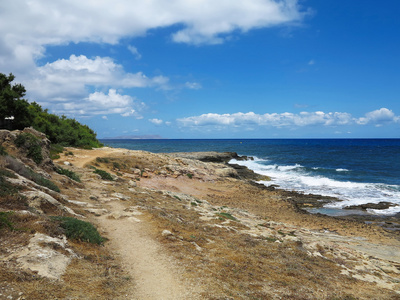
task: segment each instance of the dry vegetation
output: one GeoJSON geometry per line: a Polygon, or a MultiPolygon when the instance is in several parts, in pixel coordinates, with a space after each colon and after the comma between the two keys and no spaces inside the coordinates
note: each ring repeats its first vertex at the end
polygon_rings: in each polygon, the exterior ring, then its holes
{"type": "MultiPolygon", "coordinates": [[[[375,257],[368,251],[369,247],[382,247],[381,256],[399,247],[398,235],[359,222],[305,214],[297,209],[284,193],[264,189],[245,180],[232,178],[232,170],[226,170],[226,166],[144,152],[106,149],[90,150],[68,149],[55,163],[80,176],[81,183],[48,169],[40,169],[31,161],[30,167],[46,176],[62,190],[60,194],[41,187],[63,206],[57,206],[47,202],[36,204],[22,194],[33,189],[33,185],[18,185],[10,181],[10,177],[18,177],[14,172],[2,167],[2,187],[8,192],[0,194],[0,211],[3,215],[0,228],[0,299],[10,296],[16,299],[153,299],[139,296],[141,288],[121,253],[114,252],[124,247],[124,242],[119,244],[111,238],[116,235],[107,224],[142,227],[147,238],[158,242],[163,256],[170,257],[175,268],[180,269],[179,278],[185,282],[184,286],[192,296],[186,299],[400,299],[400,261],[398,256],[375,257]],[[110,238],[102,246],[74,240],[68,240],[68,248],[62,249],[55,244],[47,245],[65,254],[70,250],[75,253],[64,273],[58,280],[46,278],[31,270],[22,268],[18,259],[10,256],[26,247],[34,234],[42,233],[52,237],[59,237],[66,232],[49,216],[72,216],[62,208],[66,206],[72,209],[76,217],[95,224],[103,237],[110,238]],[[92,167],[108,172],[113,180],[101,180],[92,167]]],[[[6,144],[8,153],[18,154],[18,150],[6,144]]],[[[129,240],[133,236],[123,236],[121,240],[129,240]]],[[[166,292],[165,299],[171,299],[166,292]]]]}

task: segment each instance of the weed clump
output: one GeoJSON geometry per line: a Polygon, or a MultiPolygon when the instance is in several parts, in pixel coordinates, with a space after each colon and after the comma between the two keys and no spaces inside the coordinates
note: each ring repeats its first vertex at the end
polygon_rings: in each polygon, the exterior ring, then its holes
{"type": "Polygon", "coordinates": [[[0,145],[0,156],[4,156],[8,154],[4,147],[5,146],[0,145]]]}
{"type": "Polygon", "coordinates": [[[106,171],[95,168],[95,169],[94,173],[100,175],[103,180],[108,180],[112,181],[114,180],[110,173],[106,172],[106,171]]]}
{"type": "Polygon", "coordinates": [[[64,151],[64,147],[62,145],[58,144],[51,144],[50,147],[50,157],[52,160],[61,158],[59,154],[63,152],[64,151]]]}
{"type": "Polygon", "coordinates": [[[237,219],[235,217],[228,213],[220,212],[222,213],[218,213],[217,215],[225,219],[229,219],[232,220],[237,221],[237,219]]]}
{"type": "Polygon", "coordinates": [[[80,182],[81,182],[79,175],[72,171],[65,169],[61,167],[56,168],[56,170],[58,174],[64,175],[70,178],[75,181],[80,182]]]}
{"type": "Polygon", "coordinates": [[[40,164],[43,160],[42,152],[42,148],[40,144],[40,140],[36,137],[30,133],[22,133],[20,134],[19,134],[15,141],[15,144],[20,148],[27,150],[27,157],[32,159],[36,164],[40,164]]]}
{"type": "Polygon", "coordinates": [[[13,230],[15,229],[12,223],[9,219],[9,217],[14,213],[10,211],[11,212],[0,212],[0,230],[2,230],[4,228],[8,228],[9,230],[13,230]]]}
{"type": "Polygon", "coordinates": [[[0,197],[3,197],[12,195],[17,194],[20,188],[8,182],[4,177],[8,177],[15,178],[16,176],[12,173],[4,169],[0,169],[0,197]]]}
{"type": "Polygon", "coordinates": [[[70,239],[97,244],[102,244],[105,240],[99,233],[95,227],[91,223],[76,219],[77,218],[67,217],[56,216],[51,218],[54,220],[60,222],[60,227],[65,230],[65,235],[70,239]]]}

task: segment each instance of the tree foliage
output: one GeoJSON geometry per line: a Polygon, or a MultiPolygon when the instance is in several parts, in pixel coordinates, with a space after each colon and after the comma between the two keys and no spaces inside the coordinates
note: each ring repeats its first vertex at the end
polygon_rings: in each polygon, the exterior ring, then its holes
{"type": "Polygon", "coordinates": [[[43,109],[40,105],[35,102],[30,103],[26,100],[21,98],[25,96],[26,90],[21,84],[16,84],[12,85],[12,81],[16,78],[11,74],[8,76],[0,73],[0,128],[10,129],[8,130],[21,129],[31,126],[33,128],[46,134],[50,141],[55,144],[59,144],[63,146],[68,146],[86,148],[100,147],[103,145],[96,139],[96,133],[86,125],[83,125],[74,119],[49,113],[47,109],[43,109]]]}

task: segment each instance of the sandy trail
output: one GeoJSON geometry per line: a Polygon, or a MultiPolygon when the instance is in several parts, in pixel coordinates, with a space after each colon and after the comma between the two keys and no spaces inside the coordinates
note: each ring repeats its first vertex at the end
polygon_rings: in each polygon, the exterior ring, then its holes
{"type": "MultiPolygon", "coordinates": [[[[123,267],[130,275],[133,283],[130,289],[126,291],[126,299],[154,299],[161,300],[198,299],[200,298],[195,286],[184,279],[183,272],[166,253],[163,249],[161,244],[152,238],[150,234],[151,229],[149,224],[144,221],[138,222],[128,218],[122,218],[116,219],[108,218],[109,215],[104,215],[96,219],[98,226],[105,232],[108,239],[107,245],[113,254],[117,256],[123,267]]],[[[120,154],[126,152],[126,149],[115,149],[106,147],[89,151],[72,148],[74,155],[67,158],[77,168],[82,168],[97,157],[103,157],[112,154],[120,154]]],[[[120,213],[126,208],[123,203],[116,201],[105,203],[105,208],[111,213],[120,213]]],[[[87,185],[87,188],[94,190],[101,188],[94,182],[87,185]]]]}
{"type": "MultiPolygon", "coordinates": [[[[196,299],[198,298],[191,285],[184,281],[182,271],[173,262],[171,258],[167,256],[158,242],[152,239],[148,233],[148,225],[143,222],[138,222],[127,219],[110,219],[103,215],[98,221],[99,225],[106,230],[109,240],[110,247],[114,254],[119,257],[124,269],[128,271],[133,280],[134,286],[127,293],[127,298],[134,299],[163,299],[167,300],[171,299],[196,299]]],[[[108,209],[113,212],[122,212],[125,207],[123,204],[116,202],[110,202],[108,209]]]]}

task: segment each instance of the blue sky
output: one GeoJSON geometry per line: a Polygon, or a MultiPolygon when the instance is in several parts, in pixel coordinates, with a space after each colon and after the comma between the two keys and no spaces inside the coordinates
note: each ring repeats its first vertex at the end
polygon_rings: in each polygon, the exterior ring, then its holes
{"type": "Polygon", "coordinates": [[[377,1],[285,0],[280,1],[266,0],[170,0],[135,1],[121,0],[90,2],[37,0],[39,1],[14,0],[0,2],[0,73],[12,73],[28,90],[27,99],[37,102],[54,113],[73,117],[94,129],[100,137],[156,135],[167,138],[400,138],[400,132],[400,2],[391,0],[377,1]]]}

